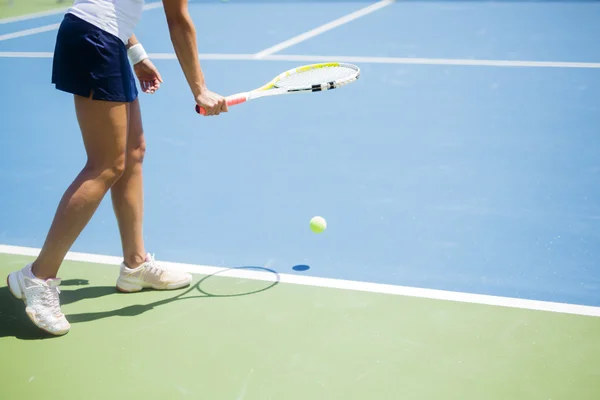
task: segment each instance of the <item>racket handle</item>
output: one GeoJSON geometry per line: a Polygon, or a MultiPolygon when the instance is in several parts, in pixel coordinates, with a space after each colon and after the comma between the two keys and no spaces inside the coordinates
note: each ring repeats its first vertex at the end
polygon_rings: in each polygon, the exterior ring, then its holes
{"type": "MultiPolygon", "coordinates": [[[[233,95],[226,97],[226,101],[228,106],[231,106],[239,104],[246,102],[248,98],[248,94],[246,93],[241,93],[239,94],[233,95]]],[[[196,112],[200,114],[205,115],[206,112],[204,108],[196,104],[196,112]]]]}

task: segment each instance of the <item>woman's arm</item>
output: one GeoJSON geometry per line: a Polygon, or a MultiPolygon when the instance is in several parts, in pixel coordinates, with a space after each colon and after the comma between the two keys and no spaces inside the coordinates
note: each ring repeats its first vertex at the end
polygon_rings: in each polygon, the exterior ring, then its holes
{"type": "Polygon", "coordinates": [[[225,98],[208,90],[206,84],[204,75],[200,65],[197,47],[196,32],[194,24],[188,12],[188,4],[187,0],[163,0],[164,8],[171,39],[176,54],[189,86],[198,104],[206,109],[206,115],[216,115],[220,113],[228,111],[225,98]]]}

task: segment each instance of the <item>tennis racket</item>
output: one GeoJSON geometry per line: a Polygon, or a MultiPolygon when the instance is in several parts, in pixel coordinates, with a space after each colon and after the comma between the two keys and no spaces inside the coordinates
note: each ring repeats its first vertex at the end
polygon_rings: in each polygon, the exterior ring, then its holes
{"type": "MultiPolygon", "coordinates": [[[[360,69],[355,65],[343,63],[332,62],[307,65],[291,69],[280,74],[263,86],[249,92],[245,92],[236,94],[226,97],[227,105],[231,106],[239,104],[262,97],[276,95],[296,93],[317,92],[334,89],[356,81],[359,77],[360,73],[360,69]]],[[[203,107],[196,105],[196,112],[204,115],[205,111],[203,107]]]]}

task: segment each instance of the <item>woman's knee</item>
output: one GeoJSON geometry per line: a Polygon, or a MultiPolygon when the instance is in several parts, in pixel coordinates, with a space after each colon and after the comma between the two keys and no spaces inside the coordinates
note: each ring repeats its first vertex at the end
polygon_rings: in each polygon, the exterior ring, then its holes
{"type": "Polygon", "coordinates": [[[132,165],[139,164],[143,163],[145,157],[146,151],[146,143],[144,138],[143,133],[139,133],[137,140],[127,149],[127,163],[132,165]]]}
{"type": "Polygon", "coordinates": [[[109,157],[101,161],[88,159],[85,168],[92,175],[97,177],[103,181],[107,187],[113,186],[121,177],[125,171],[126,165],[126,157],[124,153],[117,156],[109,157]]]}
{"type": "Polygon", "coordinates": [[[146,144],[143,127],[140,107],[138,98],[132,103],[130,108],[128,140],[127,147],[127,162],[131,165],[141,164],[143,162],[146,152],[146,144]]]}
{"type": "Polygon", "coordinates": [[[106,172],[108,179],[113,181],[113,183],[119,180],[124,173],[126,168],[126,158],[124,154],[116,158],[112,164],[112,166],[106,172]]]}

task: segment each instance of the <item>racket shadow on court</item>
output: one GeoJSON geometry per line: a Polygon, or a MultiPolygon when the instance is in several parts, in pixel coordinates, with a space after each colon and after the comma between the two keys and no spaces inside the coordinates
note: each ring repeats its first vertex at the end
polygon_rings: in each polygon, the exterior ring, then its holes
{"type": "MultiPolygon", "coordinates": [[[[187,288],[173,291],[174,295],[168,298],[144,304],[135,304],[108,311],[75,314],[67,315],[67,320],[72,324],[94,321],[101,319],[113,317],[134,317],[150,311],[160,306],[178,301],[227,298],[254,295],[264,292],[273,288],[280,283],[280,276],[276,271],[262,267],[238,267],[225,269],[215,273],[204,276],[194,284],[187,288]],[[241,288],[243,282],[252,282],[252,289],[245,289],[241,288]],[[218,277],[218,289],[210,289],[212,281],[216,282],[218,277]]],[[[113,286],[111,294],[125,297],[137,295],[118,293],[113,286]]],[[[101,296],[105,288],[100,286],[97,295],[101,296]]]]}
{"type": "MultiPolygon", "coordinates": [[[[212,274],[205,275],[189,287],[166,292],[153,291],[159,296],[169,293],[174,294],[167,298],[148,303],[136,304],[108,311],[84,313],[66,315],[67,319],[72,325],[112,317],[134,317],[150,311],[156,308],[176,301],[227,298],[254,295],[264,292],[273,288],[280,283],[280,277],[277,272],[267,268],[250,266],[224,269],[212,274]],[[252,289],[243,290],[241,282],[252,282],[252,289]],[[210,287],[219,286],[217,290],[210,287]]],[[[23,301],[13,298],[8,287],[0,287],[0,337],[13,337],[24,340],[37,340],[57,337],[45,332],[34,326],[25,313],[23,301]]],[[[88,286],[88,280],[74,279],[62,281],[61,287],[78,286],[84,286],[77,289],[69,289],[63,288],[61,292],[61,305],[65,306],[79,301],[97,299],[108,296],[116,296],[123,297],[124,302],[135,299],[136,293],[126,294],[118,292],[115,286],[88,286]]]]}

